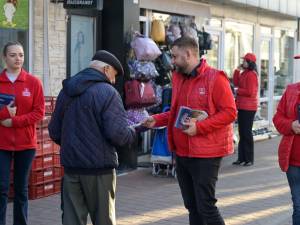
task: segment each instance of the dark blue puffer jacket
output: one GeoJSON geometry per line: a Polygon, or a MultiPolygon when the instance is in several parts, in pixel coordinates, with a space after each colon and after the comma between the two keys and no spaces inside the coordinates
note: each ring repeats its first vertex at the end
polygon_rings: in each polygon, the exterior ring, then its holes
{"type": "Polygon", "coordinates": [[[135,137],[135,132],[129,128],[126,118],[126,113],[120,95],[116,90],[109,82],[105,75],[95,69],[87,68],[77,74],[69,79],[64,80],[62,89],[58,96],[56,106],[48,128],[50,136],[55,142],[61,145],[61,162],[67,172],[81,174],[95,174],[118,167],[118,161],[115,146],[122,146],[132,143],[135,137]]]}

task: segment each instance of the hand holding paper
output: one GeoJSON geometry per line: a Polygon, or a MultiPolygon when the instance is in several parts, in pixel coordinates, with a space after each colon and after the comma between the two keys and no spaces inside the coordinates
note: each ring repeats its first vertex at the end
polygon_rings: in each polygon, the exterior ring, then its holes
{"type": "Polygon", "coordinates": [[[7,106],[7,108],[11,117],[14,117],[16,114],[17,107],[14,105],[14,101],[11,101],[7,106]]]}

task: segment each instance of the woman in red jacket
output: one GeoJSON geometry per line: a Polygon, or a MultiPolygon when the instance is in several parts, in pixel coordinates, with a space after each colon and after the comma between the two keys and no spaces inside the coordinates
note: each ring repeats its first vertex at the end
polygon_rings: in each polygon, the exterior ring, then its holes
{"type": "Polygon", "coordinates": [[[233,82],[236,88],[236,103],[238,111],[238,120],[239,134],[240,138],[238,146],[238,157],[237,161],[233,162],[234,165],[238,165],[249,166],[253,165],[254,161],[254,144],[252,132],[253,121],[258,105],[258,83],[256,61],[256,56],[251,53],[247,53],[243,58],[243,63],[241,67],[243,71],[241,73],[240,69],[235,69],[233,77],[233,82]]]}
{"type": "MultiPolygon", "coordinates": [[[[283,135],[279,147],[278,152],[279,160],[279,164],[283,172],[286,172],[287,177],[291,192],[293,204],[293,225],[299,225],[300,223],[300,158],[299,150],[300,142],[300,126],[299,122],[300,116],[300,81],[299,83],[288,85],[285,92],[282,97],[278,105],[276,114],[274,116],[273,121],[276,128],[279,132],[283,135]]],[[[295,56],[295,58],[300,58],[300,54],[299,56],[295,56]]]]}
{"type": "Polygon", "coordinates": [[[11,95],[15,98],[8,105],[4,104],[0,104],[0,135],[1,133],[0,145],[0,224],[5,224],[5,220],[10,182],[10,170],[13,158],[14,162],[13,167],[14,197],[14,224],[23,225],[27,225],[28,195],[28,179],[32,161],[35,155],[36,143],[36,130],[35,126],[36,122],[42,119],[44,114],[44,97],[41,82],[35,77],[27,72],[22,68],[24,61],[24,53],[22,45],[17,42],[9,42],[4,46],[3,53],[3,57],[6,67],[0,75],[0,93],[11,95]]]}

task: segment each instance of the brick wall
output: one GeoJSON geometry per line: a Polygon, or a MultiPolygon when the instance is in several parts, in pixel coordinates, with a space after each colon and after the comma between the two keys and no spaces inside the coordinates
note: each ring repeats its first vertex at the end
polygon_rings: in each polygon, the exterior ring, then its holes
{"type": "MultiPolygon", "coordinates": [[[[65,20],[66,12],[62,4],[48,3],[48,34],[49,42],[48,40],[49,56],[49,91],[51,96],[57,96],[60,89],[62,80],[66,78],[66,24],[65,20]]],[[[44,1],[34,1],[33,10],[33,73],[39,77],[43,82],[44,70],[44,62],[43,64],[44,56],[44,15],[43,13],[44,1]]]]}

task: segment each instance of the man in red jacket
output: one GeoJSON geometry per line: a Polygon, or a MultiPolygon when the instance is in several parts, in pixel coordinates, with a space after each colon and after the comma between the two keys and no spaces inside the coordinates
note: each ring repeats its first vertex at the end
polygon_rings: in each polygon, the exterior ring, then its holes
{"type": "Polygon", "coordinates": [[[172,53],[172,62],[176,68],[172,77],[172,99],[170,111],[149,117],[143,124],[149,128],[163,126],[168,126],[168,138],[169,148],[176,153],[176,169],[178,180],[185,206],[189,212],[189,217],[190,225],[224,225],[225,223],[216,206],[215,187],[218,177],[218,173],[222,157],[233,153],[233,140],[232,123],[236,118],[236,109],[234,99],[229,82],[224,72],[209,67],[204,58],[199,61],[199,51],[197,42],[193,38],[185,37],[181,37],[174,42],[171,49],[172,53]],[[186,129],[181,129],[174,126],[181,105],[192,109],[205,111],[209,116],[203,120],[186,120],[184,123],[186,129]]]}

